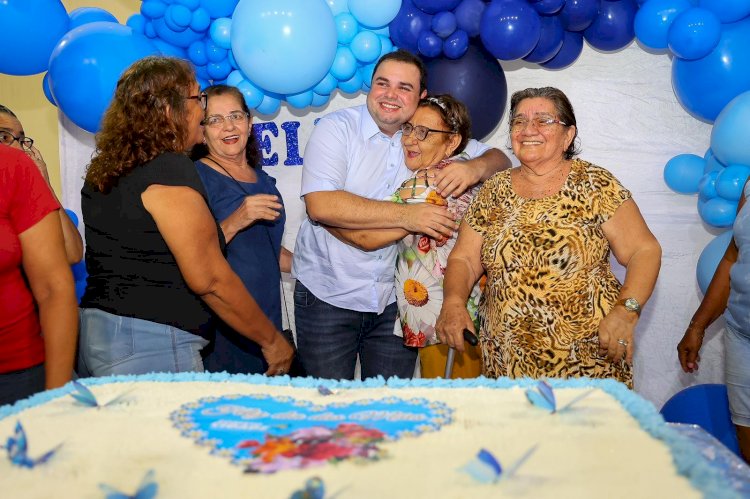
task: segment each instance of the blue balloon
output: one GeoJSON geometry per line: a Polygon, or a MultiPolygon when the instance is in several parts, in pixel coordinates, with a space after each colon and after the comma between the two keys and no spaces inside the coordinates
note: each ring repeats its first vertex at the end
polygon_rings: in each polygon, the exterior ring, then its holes
{"type": "Polygon", "coordinates": [[[565,0],[536,0],[532,5],[537,12],[541,15],[546,16],[557,14],[562,8],[565,4],[565,0]]]}
{"type": "Polygon", "coordinates": [[[479,36],[481,19],[483,13],[486,5],[483,0],[463,0],[453,12],[456,18],[457,26],[461,30],[466,31],[469,37],[479,36]]]}
{"type": "Polygon", "coordinates": [[[74,211],[69,209],[65,209],[64,211],[71,221],[74,226],[78,228],[79,220],[79,219],[77,215],[74,211]]]}
{"type": "Polygon", "coordinates": [[[726,165],[722,163],[712,154],[706,161],[706,165],[704,169],[704,174],[712,171],[719,171],[725,167],[726,165]]]}
{"type": "MultiPolygon", "coordinates": [[[[161,38],[165,41],[171,44],[179,47],[186,48],[192,43],[197,40],[204,38],[204,32],[197,32],[189,27],[179,30],[175,30],[169,27],[164,17],[163,17],[152,20],[151,24],[157,36],[161,38]]],[[[148,24],[147,26],[147,36],[148,34],[148,24]]]]}
{"type": "Polygon", "coordinates": [[[379,58],[386,54],[394,50],[393,43],[390,38],[391,37],[379,35],[380,40],[381,44],[381,52],[379,58]]]}
{"type": "MultiPolygon", "coordinates": [[[[414,5],[428,14],[435,14],[441,11],[450,11],[456,8],[462,0],[414,0],[414,5]]],[[[373,0],[366,0],[375,3],[373,0]]]]}
{"type": "Polygon", "coordinates": [[[339,44],[349,44],[353,39],[359,30],[359,25],[354,16],[347,12],[344,12],[337,15],[334,20],[337,34],[337,40],[339,44]]]}
{"type": "Polygon", "coordinates": [[[324,0],[277,0],[270,2],[263,0],[241,0],[233,14],[233,25],[240,27],[231,31],[231,46],[235,59],[243,73],[259,86],[269,91],[281,94],[294,94],[311,88],[326,75],[337,54],[337,35],[333,14],[324,0]]]}
{"type": "Polygon", "coordinates": [[[721,170],[714,170],[703,174],[698,186],[699,194],[699,198],[704,202],[717,197],[718,193],[716,189],[716,180],[721,170]]]}
{"type": "Polygon", "coordinates": [[[49,73],[45,73],[42,82],[42,86],[43,92],[48,101],[53,105],[57,106],[53,96],[49,87],[49,73]]]}
{"type": "Polygon", "coordinates": [[[73,274],[75,281],[85,281],[88,275],[86,269],[85,263],[82,261],[75,264],[71,265],[71,270],[73,274]]]}
{"type": "Polygon", "coordinates": [[[750,15],[750,0],[698,0],[698,6],[712,11],[717,16],[721,23],[731,23],[742,19],[750,15]]]}
{"type": "Polygon", "coordinates": [[[307,90],[307,91],[296,94],[286,96],[286,100],[289,105],[295,108],[301,109],[307,107],[312,103],[313,99],[313,90],[307,90]]]}
{"type": "Polygon", "coordinates": [[[238,0],[200,0],[201,8],[205,9],[209,14],[211,18],[231,17],[237,5],[238,0]]]}
{"type": "Polygon", "coordinates": [[[203,40],[198,40],[192,43],[191,43],[187,50],[188,57],[195,65],[202,66],[206,65],[208,63],[208,59],[205,41],[203,40]]]}
{"type": "Polygon", "coordinates": [[[353,94],[361,90],[363,81],[362,76],[359,71],[356,71],[352,77],[348,80],[339,82],[338,87],[341,91],[347,94],[353,94]]]}
{"type": "Polygon", "coordinates": [[[699,257],[696,269],[696,275],[699,287],[702,293],[705,294],[718,265],[723,257],[729,244],[733,237],[733,231],[729,230],[719,235],[707,244],[699,257]]]}
{"type": "Polygon", "coordinates": [[[672,84],[679,101],[691,114],[710,122],[714,120],[722,109],[735,97],[750,89],[750,22],[750,17],[738,22],[723,25],[721,38],[715,49],[706,57],[692,61],[675,58],[672,63],[672,84]]]}
{"type": "Polygon", "coordinates": [[[394,45],[416,54],[418,53],[418,40],[420,33],[431,28],[432,16],[415,7],[411,0],[403,0],[399,11],[393,20],[389,25],[390,32],[394,45]]]}
{"type": "Polygon", "coordinates": [[[691,154],[680,154],[672,158],[666,163],[663,174],[665,182],[669,188],[679,193],[686,194],[693,194],[698,192],[700,182],[704,174],[704,170],[706,161],[699,156],[691,154]]]}
{"type": "Polygon", "coordinates": [[[189,27],[192,19],[192,11],[183,5],[177,4],[171,4],[167,9],[164,15],[164,20],[166,24],[171,30],[180,32],[189,27]]]}
{"type": "Polygon", "coordinates": [[[739,203],[727,200],[721,197],[716,197],[706,201],[699,209],[699,214],[704,222],[714,227],[723,228],[730,227],[733,223],[736,216],[737,206],[739,203]]]}
{"type": "Polygon", "coordinates": [[[567,31],[582,31],[589,27],[596,17],[599,11],[599,0],[567,0],[565,5],[559,14],[563,28],[567,31]]]}
{"type": "Polygon", "coordinates": [[[578,32],[565,31],[564,34],[562,46],[556,55],[551,59],[543,63],[539,64],[548,69],[562,69],[572,64],[581,54],[583,47],[583,35],[578,32]]]}
{"type": "Polygon", "coordinates": [[[324,105],[328,102],[329,98],[329,95],[322,95],[315,93],[313,95],[313,99],[311,105],[313,107],[319,107],[324,105]]]}
{"type": "Polygon", "coordinates": [[[372,78],[374,73],[375,63],[365,65],[359,68],[358,71],[362,79],[363,90],[365,86],[369,89],[372,78]]]}
{"type": "Polygon", "coordinates": [[[313,89],[314,92],[321,95],[329,95],[336,89],[338,84],[338,80],[331,73],[327,73],[325,77],[321,81],[317,83],[313,89]]]}
{"type": "Polygon", "coordinates": [[[690,8],[678,14],[672,22],[667,32],[667,44],[670,50],[678,57],[689,60],[701,59],[709,54],[717,45],[721,37],[722,26],[717,17],[709,10],[698,8],[690,8]]]}
{"type": "Polygon", "coordinates": [[[468,49],[469,45],[469,36],[464,30],[458,29],[443,41],[443,54],[449,59],[458,59],[464,56],[468,49]]]}
{"type": "Polygon", "coordinates": [[[146,56],[158,54],[158,50],[150,40],[143,35],[135,33],[129,27],[109,22],[94,22],[82,26],[71,31],[64,36],[51,54],[49,65],[50,89],[61,111],[78,126],[92,133],[98,131],[101,118],[113,95],[116,84],[122,72],[134,62],[146,56]]]}
{"type": "Polygon", "coordinates": [[[718,173],[716,181],[716,188],[718,195],[727,200],[732,201],[739,201],[742,196],[744,187],[750,173],[750,166],[731,164],[718,173]]]}
{"type": "Polygon", "coordinates": [[[218,46],[227,50],[231,48],[231,26],[232,20],[228,18],[221,18],[213,21],[210,26],[209,33],[212,41],[218,46]]]}
{"type": "Polygon", "coordinates": [[[355,73],[357,69],[357,61],[351,50],[345,46],[339,46],[336,52],[334,60],[330,67],[330,72],[337,80],[342,81],[349,80],[355,73]]]}
{"type": "Polygon", "coordinates": [[[451,35],[456,30],[457,26],[456,16],[450,11],[438,12],[433,18],[431,25],[433,33],[444,39],[451,35]]]}
{"type": "Polygon", "coordinates": [[[218,62],[222,61],[226,59],[228,55],[228,50],[221,47],[215,43],[210,39],[206,39],[206,56],[209,62],[218,62]]]}
{"type": "Polygon", "coordinates": [[[401,0],[380,0],[376,1],[370,0],[348,0],[348,7],[351,13],[358,21],[362,25],[372,28],[379,28],[385,26],[391,22],[398,12],[401,6],[401,0]]]}
{"type": "Polygon", "coordinates": [[[536,63],[542,63],[550,60],[559,52],[563,44],[564,32],[559,16],[542,16],[541,22],[540,38],[532,52],[527,55],[523,59],[529,62],[536,63]]]}
{"type": "Polygon", "coordinates": [[[262,102],[256,107],[257,113],[264,115],[271,115],[275,113],[279,110],[281,101],[280,99],[272,95],[267,94],[263,98],[262,102]]]}
{"type": "Polygon", "coordinates": [[[599,13],[592,23],[584,32],[584,37],[591,46],[602,51],[615,51],[623,48],[633,41],[635,36],[634,27],[634,21],[638,6],[636,0],[601,0],[599,13]]]}
{"type": "Polygon", "coordinates": [[[70,21],[69,30],[70,30],[88,23],[95,22],[110,22],[119,23],[116,17],[104,9],[93,7],[82,7],[72,10],[69,15],[70,21]]]}
{"type": "Polygon", "coordinates": [[[500,122],[505,108],[507,96],[507,84],[504,72],[498,60],[477,42],[471,42],[465,55],[459,59],[437,58],[426,62],[428,73],[428,87],[433,94],[448,93],[465,104],[471,117],[472,137],[481,140],[490,135],[500,122]]]}
{"type": "Polygon", "coordinates": [[[217,62],[209,62],[206,66],[206,68],[208,75],[212,81],[216,82],[220,80],[225,80],[232,71],[232,67],[227,58],[217,62]]]}
{"type": "Polygon", "coordinates": [[[0,53],[0,73],[12,75],[29,75],[47,71],[50,56],[58,41],[68,30],[70,20],[63,4],[58,0],[42,0],[38,1],[0,1],[0,46],[5,47],[0,53]]]}
{"type": "Polygon", "coordinates": [[[425,30],[420,35],[418,41],[418,49],[420,54],[426,57],[431,58],[439,56],[441,54],[443,47],[443,41],[433,32],[429,30],[425,30]]]}
{"type": "Polygon", "coordinates": [[[348,12],[348,0],[326,0],[326,1],[333,15],[336,16],[343,12],[348,12]]]}
{"type": "Polygon", "coordinates": [[[234,70],[226,77],[226,85],[233,86],[237,87],[245,78],[239,70],[234,70]]]}
{"type": "Polygon", "coordinates": [[[156,19],[164,16],[165,13],[168,6],[166,3],[160,0],[143,0],[141,4],[140,10],[142,15],[150,19],[156,19]]]}
{"type": "Polygon", "coordinates": [[[202,8],[198,8],[192,12],[192,18],[190,22],[190,28],[197,32],[203,32],[209,29],[212,19],[209,14],[206,10],[202,8]]]}
{"type": "Polygon", "coordinates": [[[681,13],[693,7],[690,0],[650,0],[638,10],[635,17],[634,26],[635,34],[639,41],[647,47],[654,49],[666,49],[668,44],[667,34],[674,19],[681,13]]]}
{"type": "Polygon", "coordinates": [[[177,47],[168,43],[165,41],[158,38],[155,38],[150,40],[156,47],[162,55],[170,56],[175,57],[182,59],[188,59],[187,51],[181,47],[177,47]]]}
{"type": "Polygon", "coordinates": [[[350,50],[357,60],[364,64],[365,64],[375,61],[380,57],[381,49],[381,37],[370,31],[365,30],[360,32],[355,36],[350,45],[350,50]]]}
{"type": "Polygon", "coordinates": [[[259,88],[246,79],[245,79],[236,85],[238,89],[242,92],[245,102],[250,109],[257,108],[262,103],[265,96],[264,92],[259,88]]]}
{"type": "Polygon", "coordinates": [[[483,13],[480,25],[480,37],[485,46],[497,59],[510,61],[524,57],[532,51],[538,42],[541,30],[541,21],[538,14],[528,3],[517,0],[507,0],[500,2],[494,2],[488,5],[483,13]]]}
{"type": "Polygon", "coordinates": [[[748,123],[750,123],[750,90],[734,98],[719,114],[715,121],[711,135],[711,149],[718,160],[725,164],[735,163],[745,165],[750,165],[750,146],[748,142],[748,123]]]}
{"type": "Polygon", "coordinates": [[[145,34],[145,28],[147,21],[143,15],[139,14],[133,14],[126,20],[126,25],[132,28],[136,33],[145,34]]]}

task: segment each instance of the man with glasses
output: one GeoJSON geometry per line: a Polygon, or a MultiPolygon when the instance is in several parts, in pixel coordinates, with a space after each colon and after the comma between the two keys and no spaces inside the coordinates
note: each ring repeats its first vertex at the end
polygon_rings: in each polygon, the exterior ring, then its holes
{"type": "MultiPolygon", "coordinates": [[[[57,196],[51,186],[46,164],[40,152],[34,145],[34,140],[26,136],[22,124],[14,113],[7,107],[0,103],[0,143],[24,151],[35,163],[55,200],[59,203],[57,196]]],[[[66,253],[69,263],[73,264],[79,262],[83,256],[83,246],[81,236],[77,229],[64,210],[59,209],[59,215],[62,226],[66,253]]]]}
{"type": "MultiPolygon", "coordinates": [[[[330,234],[324,226],[363,229],[401,228],[407,233],[421,233],[436,239],[449,236],[457,226],[445,208],[429,204],[398,204],[384,201],[410,174],[404,163],[401,141],[402,127],[413,115],[420,99],[426,96],[426,71],[422,61],[408,52],[400,50],[383,56],[375,67],[366,105],[344,109],[327,115],[319,121],[306,147],[301,194],[305,200],[308,216],[303,222],[297,238],[292,269],[297,281],[294,295],[296,328],[299,354],[308,376],[352,380],[359,355],[362,378],[377,376],[409,378],[413,375],[417,354],[415,349],[405,347],[401,338],[393,334],[396,318],[394,278],[397,252],[394,245],[370,252],[365,252],[347,245],[330,234]]],[[[435,183],[440,194],[446,197],[459,195],[467,188],[510,166],[509,159],[499,151],[471,141],[465,150],[474,160],[448,167],[436,174],[435,183]]],[[[412,130],[417,134],[429,134],[431,130],[412,130]]]]}

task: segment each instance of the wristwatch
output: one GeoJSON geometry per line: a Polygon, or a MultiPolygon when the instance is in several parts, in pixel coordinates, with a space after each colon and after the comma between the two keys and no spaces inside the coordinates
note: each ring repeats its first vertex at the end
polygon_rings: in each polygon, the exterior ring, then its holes
{"type": "Polygon", "coordinates": [[[618,300],[616,304],[621,305],[628,311],[633,312],[640,316],[641,312],[641,307],[639,303],[635,298],[630,297],[618,300]]]}

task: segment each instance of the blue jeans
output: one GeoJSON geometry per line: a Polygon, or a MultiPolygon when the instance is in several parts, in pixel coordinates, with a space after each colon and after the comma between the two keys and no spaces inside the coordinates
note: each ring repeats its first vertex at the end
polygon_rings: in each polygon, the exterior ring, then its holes
{"type": "Polygon", "coordinates": [[[7,373],[0,374],[0,406],[7,404],[11,404],[17,401],[28,397],[34,394],[45,390],[45,371],[44,364],[40,364],[29,368],[7,373]]]}
{"type": "Polygon", "coordinates": [[[354,311],[335,307],[315,297],[301,282],[297,281],[294,293],[295,319],[298,352],[302,365],[308,376],[331,379],[353,379],[358,354],[361,362],[361,374],[363,379],[375,376],[409,378],[413,377],[417,356],[417,349],[404,346],[403,339],[393,334],[397,311],[396,303],[387,306],[382,314],[354,311]]]}
{"type": "Polygon", "coordinates": [[[115,315],[93,308],[81,308],[80,313],[80,343],[78,361],[78,375],[82,377],[133,374],[143,374],[153,372],[204,372],[200,350],[209,343],[206,339],[171,326],[135,318],[115,315]]]}

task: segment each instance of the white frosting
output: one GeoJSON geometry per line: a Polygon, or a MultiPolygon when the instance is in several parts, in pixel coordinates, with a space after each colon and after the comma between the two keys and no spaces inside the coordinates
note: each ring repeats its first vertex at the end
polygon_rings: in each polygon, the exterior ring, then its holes
{"type": "MultiPolygon", "coordinates": [[[[667,445],[649,436],[612,396],[598,389],[563,413],[551,414],[529,404],[522,388],[407,388],[392,390],[385,388],[338,389],[332,396],[322,396],[316,389],[215,382],[126,382],[89,387],[102,403],[128,390],[122,401],[103,408],[86,408],[67,395],[0,420],[0,443],[13,434],[16,421],[22,422],[29,439],[29,453],[33,458],[62,443],[60,450],[49,462],[33,469],[14,467],[4,455],[0,456],[0,496],[18,498],[102,498],[99,482],[132,495],[148,469],[153,469],[159,488],[158,497],[287,498],[313,475],[323,479],[327,497],[341,491],[337,498],[386,497],[494,498],[501,497],[555,498],[594,497],[701,497],[686,478],[678,474],[667,445]],[[453,421],[437,431],[378,445],[388,453],[387,459],[366,463],[344,462],[311,469],[282,471],[271,475],[243,473],[243,468],[182,436],[169,415],[183,404],[208,396],[260,393],[287,396],[322,404],[395,396],[402,399],[421,398],[442,402],[453,409],[453,421]],[[535,443],[539,448],[513,477],[494,484],[480,484],[459,469],[473,458],[482,447],[489,450],[507,467],[535,443]]],[[[560,407],[586,390],[579,388],[559,388],[555,390],[560,407]]]]}

